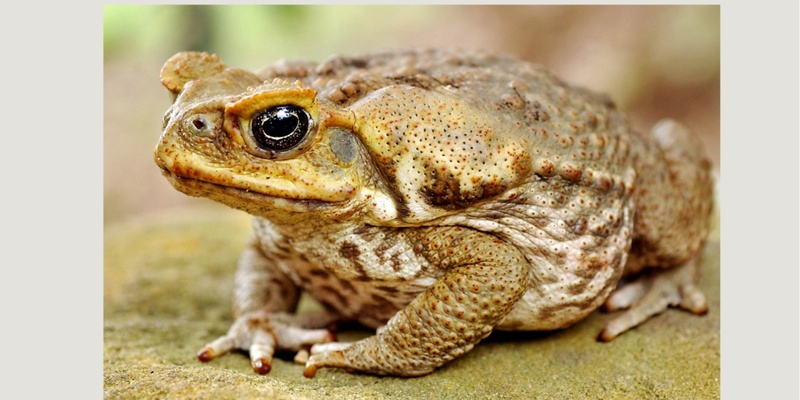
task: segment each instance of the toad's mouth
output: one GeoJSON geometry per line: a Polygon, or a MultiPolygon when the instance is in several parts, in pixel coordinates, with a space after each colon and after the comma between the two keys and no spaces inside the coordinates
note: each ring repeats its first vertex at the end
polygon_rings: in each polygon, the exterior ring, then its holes
{"type": "Polygon", "coordinates": [[[196,197],[210,197],[216,194],[221,194],[255,202],[259,202],[273,197],[260,193],[254,192],[249,190],[226,186],[198,179],[178,175],[166,169],[162,169],[161,173],[176,189],[188,195],[196,197]]]}
{"type": "Polygon", "coordinates": [[[298,200],[268,195],[250,190],[227,186],[198,179],[178,175],[162,167],[161,173],[175,189],[189,196],[208,198],[233,208],[247,212],[253,215],[269,216],[276,211],[289,212],[307,212],[311,210],[323,208],[332,204],[327,201],[303,199],[298,200]]]}

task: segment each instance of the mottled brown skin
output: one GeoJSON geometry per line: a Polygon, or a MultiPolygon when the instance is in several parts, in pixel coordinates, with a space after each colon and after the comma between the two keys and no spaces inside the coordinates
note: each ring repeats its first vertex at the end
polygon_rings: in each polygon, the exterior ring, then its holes
{"type": "Polygon", "coordinates": [[[660,122],[647,136],[635,133],[608,98],[566,85],[541,67],[505,56],[474,51],[430,49],[332,58],[322,63],[284,62],[255,74],[226,67],[216,56],[192,52],[179,53],[166,62],[161,74],[162,82],[174,96],[154,158],[172,184],[185,194],[207,197],[254,215],[252,240],[239,261],[234,294],[235,322],[227,334],[203,347],[198,357],[205,362],[234,349],[248,350],[254,371],[268,373],[276,349],[297,351],[309,377],[323,366],[381,375],[416,376],[427,374],[469,350],[494,330],[542,330],[568,327],[605,303],[606,310],[628,309],[604,328],[598,339],[607,341],[673,305],[701,314],[706,310],[705,299],[696,287],[700,251],[706,235],[712,200],[709,165],[697,140],[686,129],[671,121],[660,122]],[[377,329],[376,335],[354,343],[338,343],[325,327],[338,320],[353,320],[377,329]],[[306,291],[328,309],[322,314],[294,315],[300,292],[306,291]],[[616,289],[624,274],[632,282],[616,289]]]}

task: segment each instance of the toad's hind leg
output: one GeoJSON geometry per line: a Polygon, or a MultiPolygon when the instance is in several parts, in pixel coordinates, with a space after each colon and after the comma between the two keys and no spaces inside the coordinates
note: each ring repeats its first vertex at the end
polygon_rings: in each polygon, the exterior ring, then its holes
{"type": "Polygon", "coordinates": [[[314,354],[308,359],[304,375],[312,378],[319,367],[333,367],[379,375],[416,376],[428,374],[438,367],[472,349],[474,345],[491,333],[493,329],[520,299],[528,284],[528,263],[518,249],[491,236],[464,228],[453,228],[428,230],[424,237],[417,237],[419,251],[430,263],[447,270],[444,276],[432,285],[391,318],[384,328],[375,335],[354,343],[346,348],[314,354]]]}
{"type": "Polygon", "coordinates": [[[634,227],[634,238],[625,271],[626,277],[635,279],[621,286],[606,300],[604,307],[608,312],[629,308],[621,315],[607,324],[598,336],[600,341],[609,341],[625,331],[634,327],[671,306],[679,307],[701,316],[708,311],[705,298],[696,285],[702,258],[702,247],[707,234],[713,197],[709,163],[697,138],[685,128],[675,122],[666,120],[655,125],[650,134],[657,147],[651,150],[660,156],[642,157],[650,163],[639,165],[640,175],[637,179],[638,190],[635,194],[637,212],[634,227]]]}
{"type": "Polygon", "coordinates": [[[646,271],[634,281],[622,286],[607,299],[604,306],[605,311],[615,311],[628,308],[622,315],[607,323],[598,336],[598,340],[607,342],[629,329],[664,311],[669,307],[679,307],[698,315],[703,315],[707,313],[708,309],[705,297],[696,285],[699,268],[702,258],[699,254],[686,262],[673,268],[646,271]]]}

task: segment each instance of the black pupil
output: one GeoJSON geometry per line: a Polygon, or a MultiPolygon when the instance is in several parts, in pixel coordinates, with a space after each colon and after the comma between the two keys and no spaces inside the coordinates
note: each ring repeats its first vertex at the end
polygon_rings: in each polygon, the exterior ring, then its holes
{"type": "Polygon", "coordinates": [[[261,112],[253,118],[252,127],[252,131],[255,139],[259,146],[267,150],[285,150],[293,147],[300,143],[305,137],[308,131],[309,125],[309,118],[307,113],[300,107],[293,105],[284,105],[271,108],[261,112]]]}
{"type": "Polygon", "coordinates": [[[297,129],[298,125],[300,125],[300,118],[294,110],[286,109],[289,107],[279,107],[266,121],[270,136],[275,137],[284,137],[288,136],[297,129]]]}

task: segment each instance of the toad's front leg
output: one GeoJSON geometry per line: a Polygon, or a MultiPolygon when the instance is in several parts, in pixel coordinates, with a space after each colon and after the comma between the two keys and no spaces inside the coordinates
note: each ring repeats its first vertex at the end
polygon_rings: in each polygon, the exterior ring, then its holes
{"type": "Polygon", "coordinates": [[[490,334],[495,326],[512,308],[526,290],[528,283],[528,262],[518,249],[492,236],[464,228],[432,229],[420,237],[415,250],[426,258],[430,263],[446,270],[446,274],[390,319],[385,327],[373,336],[354,343],[348,347],[312,355],[307,362],[304,375],[312,378],[320,367],[334,367],[377,375],[414,376],[424,375],[472,349],[474,345],[490,334]]]}
{"type": "Polygon", "coordinates": [[[280,261],[275,254],[263,252],[254,236],[240,258],[235,281],[233,304],[235,321],[226,334],[207,344],[197,353],[200,361],[206,362],[234,350],[243,350],[249,352],[252,367],[257,373],[265,374],[271,371],[273,355],[277,350],[297,351],[313,344],[335,341],[335,337],[327,330],[322,328],[335,321],[338,317],[329,313],[318,313],[298,315],[294,313],[300,294],[299,290],[286,275],[280,272],[276,265],[280,261]]]}

